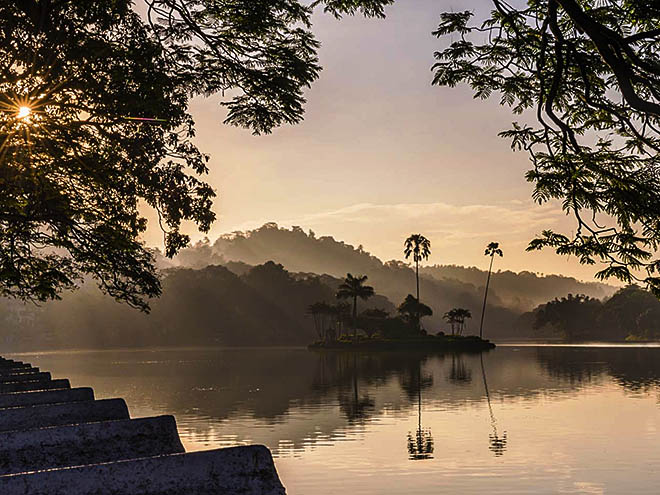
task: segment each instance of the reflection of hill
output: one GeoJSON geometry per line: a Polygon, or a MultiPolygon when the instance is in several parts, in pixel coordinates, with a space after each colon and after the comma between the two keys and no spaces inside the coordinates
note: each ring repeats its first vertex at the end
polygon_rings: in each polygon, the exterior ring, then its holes
{"type": "Polygon", "coordinates": [[[660,385],[660,363],[657,358],[659,349],[653,348],[636,347],[624,348],[609,348],[577,347],[573,348],[555,347],[540,347],[538,351],[538,361],[548,373],[561,379],[579,383],[599,379],[605,374],[610,376],[625,389],[633,391],[646,389],[660,385]]]}
{"type": "MultiPolygon", "coordinates": [[[[135,416],[170,411],[177,415],[181,431],[199,441],[218,444],[251,441],[277,445],[280,438],[289,439],[275,451],[279,456],[318,443],[329,443],[352,438],[367,429],[372,421],[380,421],[384,414],[406,416],[429,409],[450,410],[487,403],[479,355],[427,355],[416,353],[313,353],[300,349],[249,349],[218,350],[210,349],[91,353],[72,355],[40,355],[29,359],[58,376],[71,376],[73,385],[93,384],[101,397],[125,396],[135,416]]],[[[503,347],[482,355],[493,409],[503,402],[532,400],[542,394],[556,398],[572,395],[584,385],[607,382],[609,374],[626,389],[655,386],[660,376],[660,364],[653,361],[653,350],[622,349],[512,348],[503,347]]],[[[507,438],[495,429],[493,444],[494,454],[502,453],[507,438]]],[[[505,425],[510,430],[516,425],[505,425]]]]}

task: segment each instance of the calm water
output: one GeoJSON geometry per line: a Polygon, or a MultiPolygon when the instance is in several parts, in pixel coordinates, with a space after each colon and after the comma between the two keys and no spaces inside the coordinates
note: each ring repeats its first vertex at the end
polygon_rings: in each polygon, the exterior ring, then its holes
{"type": "Polygon", "coordinates": [[[56,377],[70,377],[73,386],[94,386],[98,398],[125,397],[134,417],[173,412],[188,451],[251,443],[263,443],[271,448],[282,480],[289,494],[583,493],[596,494],[659,493],[660,484],[660,348],[506,346],[480,355],[366,354],[315,354],[303,349],[237,349],[21,354],[21,358],[53,372],[56,377]]]}

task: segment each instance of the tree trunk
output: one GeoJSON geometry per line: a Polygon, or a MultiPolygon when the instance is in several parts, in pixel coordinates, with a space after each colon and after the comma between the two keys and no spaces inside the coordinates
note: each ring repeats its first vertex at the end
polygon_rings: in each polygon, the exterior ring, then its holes
{"type": "Polygon", "coordinates": [[[416,295],[418,304],[420,302],[419,285],[419,277],[418,266],[418,262],[416,259],[416,295]]]}
{"type": "Polygon", "coordinates": [[[354,341],[357,340],[357,297],[354,297],[353,310],[353,323],[354,337],[354,341]]]}
{"type": "Polygon", "coordinates": [[[483,324],[486,306],[489,284],[492,269],[494,254],[492,254],[489,269],[485,291],[484,300],[483,304],[481,317],[480,322],[480,331],[479,335],[481,339],[483,336],[483,324]]]}

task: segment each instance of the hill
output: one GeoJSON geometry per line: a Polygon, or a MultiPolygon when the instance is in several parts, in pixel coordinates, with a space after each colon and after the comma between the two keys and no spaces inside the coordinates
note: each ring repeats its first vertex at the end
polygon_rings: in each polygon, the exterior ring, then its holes
{"type": "MultiPolygon", "coordinates": [[[[268,223],[259,228],[244,232],[234,232],[220,237],[213,243],[207,240],[185,249],[173,262],[185,266],[200,267],[212,262],[218,262],[226,265],[240,263],[251,265],[260,264],[272,260],[283,265],[288,271],[331,275],[342,278],[347,273],[368,275],[370,284],[395,304],[399,304],[414,288],[414,271],[408,264],[397,261],[383,262],[360,246],[356,247],[328,236],[318,237],[312,231],[306,232],[299,227],[281,228],[274,223],[268,223]]],[[[609,297],[616,289],[606,284],[581,282],[573,278],[556,275],[540,276],[530,272],[515,273],[507,271],[494,273],[489,296],[489,326],[494,336],[510,335],[519,314],[530,310],[551,299],[573,293],[579,293],[598,298],[609,297]]],[[[454,307],[470,308],[475,315],[480,313],[486,272],[473,267],[467,268],[453,265],[422,267],[421,299],[433,309],[435,315],[428,320],[431,329],[444,328],[442,314],[454,307]]]]}

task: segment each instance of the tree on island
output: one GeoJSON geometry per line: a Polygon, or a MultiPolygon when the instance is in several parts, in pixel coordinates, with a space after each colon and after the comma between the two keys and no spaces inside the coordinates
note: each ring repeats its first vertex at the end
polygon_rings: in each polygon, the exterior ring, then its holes
{"type": "Polygon", "coordinates": [[[352,320],[354,339],[357,339],[357,299],[367,300],[375,294],[373,287],[364,285],[368,278],[366,275],[354,277],[352,274],[348,273],[344,281],[339,287],[335,296],[339,299],[353,299],[352,320]]]}
{"type": "Polygon", "coordinates": [[[415,264],[416,284],[416,290],[417,300],[420,301],[419,280],[419,262],[425,259],[428,260],[428,258],[431,253],[431,243],[427,238],[420,234],[412,234],[404,241],[404,253],[406,260],[412,255],[415,264]]]}
{"type": "Polygon", "coordinates": [[[499,247],[499,243],[495,242],[490,242],[487,246],[484,255],[490,257],[490,263],[488,273],[487,280],[484,293],[484,298],[480,322],[479,336],[483,339],[483,325],[486,307],[487,298],[492,270],[493,263],[494,257],[496,254],[502,257],[503,253],[499,247]]]}
{"type": "Polygon", "coordinates": [[[376,333],[382,330],[383,323],[389,316],[388,312],[379,308],[372,308],[363,311],[360,315],[360,319],[362,322],[362,328],[366,333],[368,338],[372,338],[376,333]]]}
{"type": "Polygon", "coordinates": [[[443,315],[443,319],[450,324],[451,330],[452,335],[459,334],[457,335],[462,335],[466,325],[466,320],[472,317],[470,310],[462,308],[454,308],[443,315]]]}
{"type": "Polygon", "coordinates": [[[410,324],[413,328],[419,332],[421,328],[420,323],[421,318],[427,316],[432,316],[433,312],[430,307],[420,302],[412,294],[408,294],[398,308],[398,312],[406,322],[410,324]]]}
{"type": "Polygon", "coordinates": [[[334,308],[325,302],[317,302],[312,304],[308,308],[308,312],[313,318],[315,329],[320,340],[324,341],[327,340],[327,330],[326,323],[329,317],[333,316],[334,308]]]}

